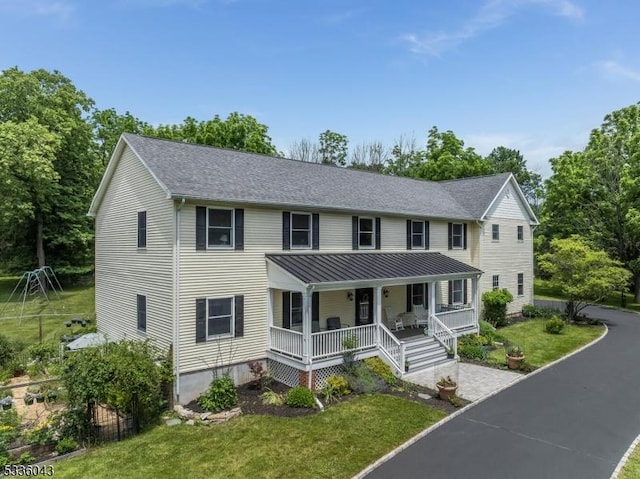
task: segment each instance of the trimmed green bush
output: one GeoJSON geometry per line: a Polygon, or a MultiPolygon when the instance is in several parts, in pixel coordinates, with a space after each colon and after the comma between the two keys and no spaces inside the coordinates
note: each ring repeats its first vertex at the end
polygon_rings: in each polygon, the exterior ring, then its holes
{"type": "Polygon", "coordinates": [[[392,385],[396,385],[397,379],[392,370],[390,366],[378,357],[372,357],[364,360],[365,365],[373,372],[383,379],[387,384],[392,385]]]}
{"type": "Polygon", "coordinates": [[[332,375],[327,378],[326,387],[330,388],[336,393],[340,395],[347,395],[351,393],[348,381],[346,377],[342,375],[332,375]]]}
{"type": "Polygon", "coordinates": [[[508,303],[513,302],[513,295],[506,289],[498,289],[496,290],[488,291],[483,294],[482,298],[484,305],[484,319],[495,327],[500,327],[506,325],[506,312],[508,303]]]}
{"type": "Polygon", "coordinates": [[[564,329],[565,325],[564,321],[558,317],[553,317],[545,322],[545,332],[552,334],[561,334],[564,329]]]}
{"type": "Polygon", "coordinates": [[[285,399],[285,404],[291,407],[304,408],[313,408],[315,405],[315,399],[313,393],[307,388],[303,386],[298,386],[289,390],[285,399]]]}
{"type": "Polygon", "coordinates": [[[461,358],[475,360],[482,360],[486,358],[486,352],[484,346],[483,348],[482,340],[479,336],[473,334],[462,336],[458,341],[458,354],[461,358]]]}
{"type": "Polygon", "coordinates": [[[551,318],[558,315],[558,311],[553,308],[548,308],[535,306],[535,305],[530,304],[523,306],[522,311],[523,316],[530,318],[551,318]]]}
{"type": "Polygon", "coordinates": [[[486,344],[491,345],[495,342],[504,342],[504,338],[496,331],[496,328],[486,321],[482,320],[479,323],[479,327],[480,335],[486,339],[486,344]]]}
{"type": "Polygon", "coordinates": [[[236,406],[238,402],[237,393],[233,379],[228,376],[223,376],[213,380],[208,391],[198,397],[197,401],[200,406],[207,411],[218,412],[225,410],[228,410],[236,406]]]}
{"type": "Polygon", "coordinates": [[[55,448],[56,452],[60,455],[70,453],[76,449],[78,445],[76,441],[72,439],[68,438],[62,438],[57,444],[55,448]]]}

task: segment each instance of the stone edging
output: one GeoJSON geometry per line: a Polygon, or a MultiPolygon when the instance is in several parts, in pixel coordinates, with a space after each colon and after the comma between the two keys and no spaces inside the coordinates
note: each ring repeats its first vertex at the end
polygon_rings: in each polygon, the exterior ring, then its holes
{"type": "Polygon", "coordinates": [[[639,434],[631,444],[625,453],[620,460],[615,469],[609,479],[616,479],[619,475],[623,468],[627,463],[630,456],[638,445],[640,444],[640,436],[639,434]]]}
{"type": "MultiPolygon", "coordinates": [[[[560,358],[528,374],[525,374],[506,385],[496,390],[482,398],[462,408],[421,432],[404,443],[377,460],[355,475],[351,479],[361,479],[378,467],[438,428],[462,414],[471,408],[481,403],[508,388],[555,365],[560,362],[571,357],[596,344],[606,337],[609,330],[606,324],[602,323],[605,328],[605,332],[598,338],[567,355],[560,358]]],[[[636,440],[640,440],[640,435],[636,440]]]]}

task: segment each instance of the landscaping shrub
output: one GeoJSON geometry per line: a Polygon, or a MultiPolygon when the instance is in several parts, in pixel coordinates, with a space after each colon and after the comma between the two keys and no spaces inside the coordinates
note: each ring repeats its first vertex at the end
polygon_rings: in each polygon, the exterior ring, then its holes
{"type": "Polygon", "coordinates": [[[458,340],[458,354],[461,358],[475,360],[482,360],[486,358],[486,352],[481,339],[479,336],[471,334],[463,336],[458,340]]]}
{"type": "Polygon", "coordinates": [[[354,366],[351,371],[347,373],[347,379],[352,390],[357,393],[368,394],[381,391],[385,389],[386,385],[385,381],[362,362],[357,362],[354,366]]]}
{"type": "Polygon", "coordinates": [[[551,318],[558,315],[558,311],[553,308],[549,308],[541,307],[530,304],[523,306],[522,311],[523,316],[529,318],[551,318]]]}
{"type": "Polygon", "coordinates": [[[503,336],[499,334],[496,330],[496,328],[486,321],[482,320],[479,323],[479,327],[480,335],[486,339],[486,344],[491,345],[495,342],[504,342],[503,336]]]}
{"type": "Polygon", "coordinates": [[[550,334],[561,334],[565,326],[565,322],[558,317],[553,317],[545,322],[545,331],[550,334]]]}
{"type": "Polygon", "coordinates": [[[207,392],[198,397],[197,401],[200,406],[207,411],[218,412],[225,410],[228,410],[236,406],[238,402],[237,393],[233,379],[228,376],[223,376],[213,380],[207,392]]]}
{"type": "Polygon", "coordinates": [[[19,358],[19,353],[24,350],[25,346],[21,341],[8,338],[6,336],[0,335],[0,369],[6,369],[13,373],[14,369],[16,363],[20,363],[19,358]]]}
{"type": "Polygon", "coordinates": [[[277,406],[283,406],[283,400],[281,395],[267,388],[260,396],[262,403],[266,405],[277,406]]]}
{"type": "Polygon", "coordinates": [[[315,399],[313,393],[307,388],[303,386],[298,386],[289,390],[285,399],[285,404],[291,407],[304,408],[313,408],[315,405],[315,399]]]}
{"type": "Polygon", "coordinates": [[[390,366],[378,357],[372,357],[364,360],[365,365],[372,371],[384,380],[387,384],[392,385],[396,385],[397,379],[392,370],[390,366]]]}
{"type": "Polygon", "coordinates": [[[45,364],[54,357],[56,356],[57,350],[57,344],[52,342],[46,342],[42,343],[36,343],[32,345],[28,348],[28,353],[30,358],[35,361],[41,364],[45,364]]]}
{"type": "Polygon", "coordinates": [[[62,438],[57,444],[55,448],[56,452],[61,455],[69,453],[75,450],[78,444],[75,440],[68,438],[62,438]]]}
{"type": "Polygon", "coordinates": [[[506,289],[498,289],[496,290],[488,291],[483,294],[482,298],[484,306],[484,319],[495,327],[500,327],[506,325],[506,312],[508,303],[513,302],[513,295],[506,289]]]}
{"type": "Polygon", "coordinates": [[[347,378],[343,375],[330,375],[327,379],[325,387],[329,388],[337,394],[340,395],[347,395],[351,393],[351,392],[347,378]]]}

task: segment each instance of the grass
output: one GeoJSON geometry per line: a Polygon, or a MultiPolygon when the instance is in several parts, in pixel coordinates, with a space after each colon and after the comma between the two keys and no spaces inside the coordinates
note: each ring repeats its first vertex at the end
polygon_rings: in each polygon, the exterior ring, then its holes
{"type": "MultiPolygon", "coordinates": [[[[600,325],[594,326],[577,325],[571,324],[566,325],[562,333],[557,335],[549,334],[544,331],[544,319],[532,319],[507,326],[498,330],[499,334],[512,344],[520,346],[524,351],[527,363],[536,367],[541,367],[562,357],[599,337],[604,331],[604,326],[600,325]]],[[[489,359],[500,363],[505,363],[505,350],[501,348],[490,352],[489,359]]]]}
{"type": "Polygon", "coordinates": [[[640,445],[638,445],[629,457],[623,468],[618,476],[618,479],[636,479],[640,477],[640,445]]]}
{"type": "MultiPolygon", "coordinates": [[[[534,283],[534,291],[536,299],[564,299],[560,291],[556,288],[552,288],[547,281],[539,278],[535,278],[534,283]]],[[[625,308],[631,310],[640,312],[640,303],[635,303],[633,293],[625,292],[626,304],[625,308]]],[[[618,308],[620,308],[620,293],[616,293],[608,296],[601,304],[618,308]]]]}
{"type": "Polygon", "coordinates": [[[131,478],[174,477],[179,467],[179,477],[200,478],[242,478],[253,477],[270,478],[293,477],[322,478],[349,478],[372,462],[445,416],[443,412],[418,403],[387,395],[377,394],[358,397],[329,408],[323,413],[301,418],[282,418],[266,416],[245,416],[217,426],[159,426],[146,433],[125,441],[90,450],[86,456],[56,463],[56,478],[98,478],[125,477],[131,478]]]}
{"type": "Polygon", "coordinates": [[[22,304],[21,289],[15,293],[10,303],[6,303],[20,278],[17,277],[0,277],[0,331],[2,335],[14,339],[19,339],[27,344],[31,344],[39,341],[39,314],[42,321],[43,341],[57,340],[61,334],[69,334],[77,330],[71,331],[64,325],[65,321],[77,316],[95,320],[94,291],[93,285],[87,286],[81,286],[65,289],[58,300],[54,295],[50,293],[50,306],[38,299],[28,298],[25,304],[24,311],[25,317],[20,321],[19,317],[22,304]]]}

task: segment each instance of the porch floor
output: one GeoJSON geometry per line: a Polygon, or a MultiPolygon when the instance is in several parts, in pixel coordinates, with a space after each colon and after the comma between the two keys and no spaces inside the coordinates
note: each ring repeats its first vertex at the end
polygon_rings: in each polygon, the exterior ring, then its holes
{"type": "Polygon", "coordinates": [[[402,341],[407,340],[414,339],[425,336],[423,328],[410,328],[410,327],[403,330],[395,331],[391,331],[394,336],[398,339],[402,341]]]}

